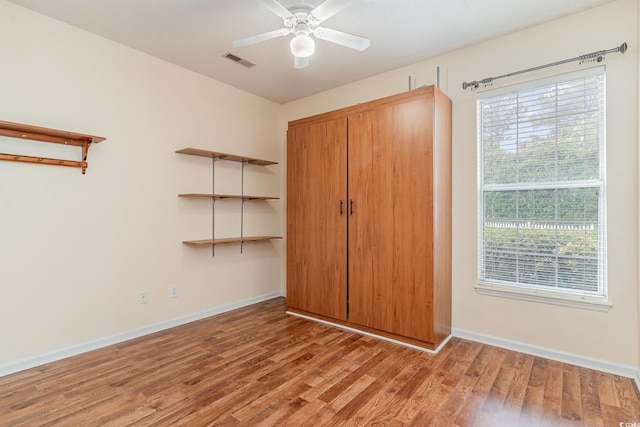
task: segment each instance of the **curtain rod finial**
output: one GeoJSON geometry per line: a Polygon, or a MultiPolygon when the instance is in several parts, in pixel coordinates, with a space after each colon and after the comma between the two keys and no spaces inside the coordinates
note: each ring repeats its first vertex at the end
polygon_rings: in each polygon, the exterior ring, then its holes
{"type": "Polygon", "coordinates": [[[625,42],[618,48],[620,52],[624,54],[626,51],[628,47],[627,43],[625,42]]]}

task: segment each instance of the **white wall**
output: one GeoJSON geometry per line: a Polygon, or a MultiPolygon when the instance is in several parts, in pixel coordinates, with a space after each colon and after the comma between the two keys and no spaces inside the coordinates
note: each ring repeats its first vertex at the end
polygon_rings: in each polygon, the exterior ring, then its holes
{"type": "MultiPolygon", "coordinates": [[[[211,192],[211,162],[205,158],[174,154],[178,148],[193,147],[229,152],[279,161],[282,153],[278,120],[281,106],[14,5],[0,0],[0,36],[3,60],[0,69],[0,119],[103,136],[108,139],[90,149],[86,176],[78,169],[0,161],[0,368],[38,355],[221,306],[281,292],[281,241],[246,245],[242,256],[237,245],[218,247],[214,258],[209,248],[195,249],[182,245],[181,240],[209,238],[211,223],[211,202],[178,198],[178,192],[211,192]],[[148,289],[150,303],[138,305],[137,292],[148,289]],[[169,299],[169,285],[179,284],[179,298],[169,299]]],[[[282,202],[253,202],[246,204],[246,233],[281,235],[282,202]]],[[[281,196],[281,166],[246,167],[246,192],[281,196]]],[[[80,159],[79,151],[47,144],[0,138],[0,152],[20,152],[80,159]]],[[[239,202],[218,202],[217,233],[222,236],[239,235],[239,202]]],[[[220,162],[216,176],[219,192],[240,192],[240,164],[220,162]]]]}
{"type": "MultiPolygon", "coordinates": [[[[604,6],[538,26],[332,90],[285,105],[284,120],[291,120],[405,91],[409,75],[416,76],[416,86],[436,83],[436,66],[441,66],[441,86],[453,101],[453,325],[456,329],[595,359],[627,367],[637,367],[639,358],[638,288],[637,119],[638,16],[636,0],[621,0],[604,6]],[[461,89],[462,82],[498,75],[620,45],[624,41],[628,41],[629,49],[625,55],[613,54],[606,58],[607,76],[608,265],[609,300],[614,307],[607,313],[479,295],[475,291],[477,264],[476,238],[477,234],[476,125],[475,93],[461,89]]],[[[532,78],[583,67],[573,64],[526,76],[532,78]]],[[[508,79],[496,82],[495,87],[517,81],[508,79]]]]}

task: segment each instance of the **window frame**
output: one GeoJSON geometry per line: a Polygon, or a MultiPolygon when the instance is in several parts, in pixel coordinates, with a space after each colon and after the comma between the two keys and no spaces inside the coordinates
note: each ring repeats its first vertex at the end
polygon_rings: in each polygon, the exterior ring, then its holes
{"type": "Polygon", "coordinates": [[[608,311],[612,305],[608,302],[607,275],[607,237],[606,192],[607,185],[606,174],[606,72],[604,65],[561,74],[503,87],[479,92],[477,99],[477,210],[478,218],[477,251],[477,277],[478,283],[475,287],[479,294],[486,295],[603,311],[608,311]],[[602,75],[602,111],[598,111],[604,121],[599,125],[599,177],[594,180],[584,180],[579,183],[568,183],[556,179],[553,185],[533,186],[529,183],[484,184],[484,167],[485,168],[482,112],[483,100],[510,93],[514,93],[587,77],[596,75],[602,75]],[[577,188],[589,188],[599,188],[598,205],[598,221],[600,234],[598,244],[598,294],[582,290],[575,290],[556,288],[544,288],[540,285],[521,283],[510,283],[497,280],[483,280],[483,273],[485,252],[484,248],[485,226],[485,194],[491,191],[520,190],[534,190],[577,188]]]}

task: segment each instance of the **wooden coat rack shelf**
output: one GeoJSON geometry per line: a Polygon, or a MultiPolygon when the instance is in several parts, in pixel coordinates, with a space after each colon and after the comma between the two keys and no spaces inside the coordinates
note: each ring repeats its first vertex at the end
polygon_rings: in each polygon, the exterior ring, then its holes
{"type": "Polygon", "coordinates": [[[12,122],[0,121],[0,136],[29,140],[75,146],[82,148],[82,161],[78,161],[50,158],[11,154],[0,153],[0,160],[20,162],[35,163],[72,167],[80,167],[84,175],[88,166],[87,157],[89,148],[92,143],[98,143],[104,141],[104,137],[83,134],[46,128],[12,122]]]}

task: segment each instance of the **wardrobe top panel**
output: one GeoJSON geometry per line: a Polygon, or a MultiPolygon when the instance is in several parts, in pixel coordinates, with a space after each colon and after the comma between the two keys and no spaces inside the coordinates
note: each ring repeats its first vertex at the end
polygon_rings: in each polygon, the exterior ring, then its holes
{"type": "Polygon", "coordinates": [[[418,99],[432,97],[443,100],[450,104],[450,101],[446,94],[434,85],[431,85],[413,90],[351,106],[291,121],[288,124],[289,129],[314,123],[333,120],[340,118],[345,117],[381,107],[388,104],[402,103],[413,98],[418,99]]]}

